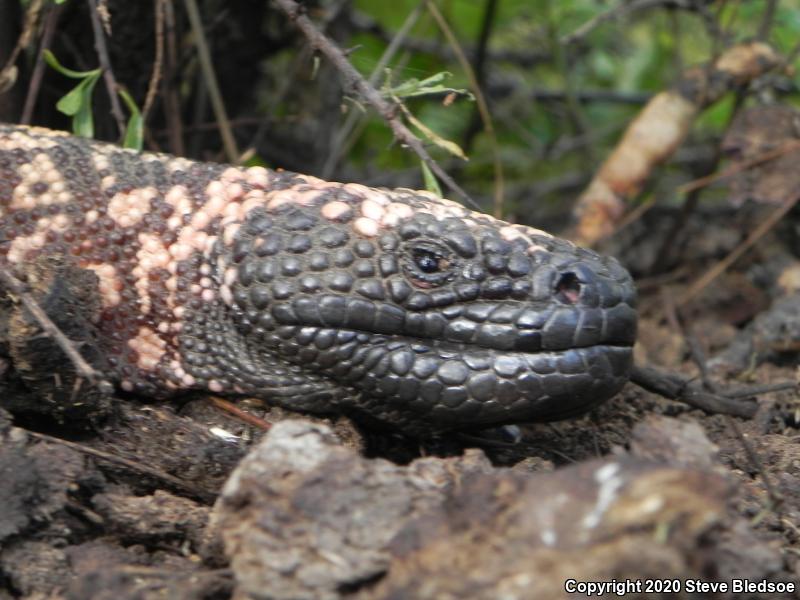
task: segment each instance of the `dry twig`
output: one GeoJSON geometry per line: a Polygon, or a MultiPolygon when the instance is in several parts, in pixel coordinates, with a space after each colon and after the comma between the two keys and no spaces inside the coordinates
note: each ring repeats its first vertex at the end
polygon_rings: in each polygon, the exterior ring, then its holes
{"type": "Polygon", "coordinates": [[[627,129],[622,139],[605,161],[579,199],[575,212],[578,217],[577,237],[583,244],[592,244],[612,233],[615,226],[624,213],[627,200],[636,196],[643,188],[656,166],[671,157],[688,134],[691,126],[700,111],[718,100],[729,90],[740,87],[780,65],[781,57],[769,46],[758,41],[730,47],[703,68],[688,69],[671,89],[657,94],[644,108],[627,129]]]}
{"type": "MultiPolygon", "coordinates": [[[[422,1],[410,12],[401,26],[393,37],[379,59],[368,79],[368,83],[373,86],[377,84],[380,78],[384,74],[384,70],[401,47],[409,32],[417,22],[421,14],[423,6],[427,0],[422,1]]],[[[351,144],[345,142],[355,129],[360,117],[359,113],[355,111],[350,111],[347,118],[341,128],[337,131],[328,156],[321,173],[323,179],[327,179],[331,176],[339,161],[351,144]]]]}
{"type": "Polygon", "coordinates": [[[456,37],[446,20],[434,2],[426,0],[426,6],[448,41],[461,67],[464,71],[468,79],[470,87],[474,93],[480,117],[487,135],[490,141],[493,161],[494,175],[494,195],[493,199],[494,217],[502,218],[504,199],[504,177],[499,147],[490,112],[478,78],[456,37]]]}
{"type": "Polygon", "coordinates": [[[56,29],[57,23],[63,9],[63,5],[56,5],[51,7],[45,19],[44,30],[39,48],[35,65],[30,79],[21,117],[20,124],[30,124],[32,120],[33,112],[40,88],[46,65],[44,58],[44,51],[50,48],[56,29]]]}
{"type": "Polygon", "coordinates": [[[752,231],[745,241],[732,251],[723,259],[717,263],[691,284],[683,293],[677,301],[678,306],[684,305],[694,298],[707,286],[726,270],[740,257],[777,224],[797,203],[800,198],[800,194],[788,199],[774,211],[757,227],[752,231]]]}
{"type": "Polygon", "coordinates": [[[385,100],[377,90],[354,68],[340,48],[321,32],[307,16],[302,6],[293,0],[272,0],[301,31],[308,38],[310,45],[327,57],[342,76],[346,87],[351,87],[369,103],[389,125],[396,139],[412,149],[417,155],[443,183],[463,200],[475,209],[481,210],[477,204],[439,165],[429,154],[419,139],[403,123],[397,116],[396,107],[385,100]]]}
{"type": "Polygon", "coordinates": [[[208,396],[209,402],[217,408],[230,414],[245,423],[267,432],[272,426],[272,424],[239,408],[232,403],[216,396],[208,396]]]}
{"type": "Polygon", "coordinates": [[[201,68],[215,115],[218,122],[227,161],[235,164],[239,158],[239,153],[222,98],[205,35],[199,10],[195,0],[184,0],[185,5],[190,22],[201,68]]]}
{"type": "Polygon", "coordinates": [[[27,434],[35,438],[65,446],[87,455],[120,465],[135,472],[149,476],[166,484],[170,487],[207,504],[212,504],[216,498],[216,494],[207,490],[202,489],[167,473],[140,463],[80,444],[37,432],[25,430],[27,434]]]}
{"type": "Polygon", "coordinates": [[[664,372],[651,367],[634,366],[630,379],[632,383],[649,391],[670,399],[680,401],[709,413],[716,413],[730,415],[745,418],[751,418],[756,414],[757,406],[754,402],[735,399],[708,392],[700,385],[678,374],[664,372]]]}
{"type": "Polygon", "coordinates": [[[155,55],[152,74],[149,81],[147,94],[142,111],[142,122],[146,123],[158,90],[158,86],[162,76],[164,57],[164,26],[166,6],[166,0],[155,0],[155,55]]]}
{"type": "Polygon", "coordinates": [[[629,15],[637,11],[668,4],[672,6],[679,6],[683,8],[691,8],[694,3],[689,0],[635,0],[631,2],[621,2],[615,6],[606,11],[601,13],[590,19],[571,33],[561,37],[560,44],[565,46],[574,44],[584,38],[600,25],[608,21],[619,18],[627,14],[629,15]]]}
{"type": "Polygon", "coordinates": [[[23,29],[14,48],[5,63],[0,70],[0,93],[4,92],[13,85],[18,72],[15,64],[21,51],[27,47],[31,42],[41,15],[43,4],[43,0],[33,0],[27,7],[23,29]]]}
{"type": "Polygon", "coordinates": [[[180,97],[175,84],[178,80],[177,73],[179,62],[175,12],[172,0],[165,0],[164,6],[166,47],[165,76],[162,80],[163,86],[164,110],[170,151],[177,156],[186,156],[183,135],[184,125],[183,127],[180,97]]]}
{"type": "Polygon", "coordinates": [[[113,394],[113,387],[98,371],[91,367],[76,349],[72,341],[70,341],[35,300],[26,290],[22,282],[13,275],[4,267],[0,267],[0,281],[5,289],[13,293],[31,314],[46,335],[55,341],[75,367],[77,374],[97,387],[104,394],[113,394]]]}
{"type": "Polygon", "coordinates": [[[87,0],[90,13],[98,59],[103,72],[103,76],[110,102],[112,114],[116,122],[120,136],[124,135],[126,128],[126,120],[118,96],[118,86],[112,69],[107,46],[105,40],[105,35],[97,5],[95,0],[87,0]]]}
{"type": "MultiPolygon", "coordinates": [[[[684,336],[693,361],[700,372],[702,388],[712,395],[715,405],[722,399],[726,404],[736,405],[739,401],[741,389],[736,391],[740,394],[727,394],[723,395],[717,384],[711,379],[705,354],[695,336],[686,330],[680,320],[677,308],[674,304],[670,303],[667,308],[668,318],[674,320],[675,326],[684,336]]],[[[763,468],[763,464],[758,454],[741,430],[739,426],[732,416],[747,416],[726,411],[715,410],[723,413],[728,427],[733,431],[755,471],[760,474],[770,501],[767,509],[775,511],[780,519],[780,514],[783,498],[773,485],[769,473],[763,468]]],[[[693,395],[703,398],[704,394],[695,390],[693,395]]],[[[754,417],[757,405],[751,403],[754,417]]],[[[687,381],[687,387],[691,384],[687,381]]]]}

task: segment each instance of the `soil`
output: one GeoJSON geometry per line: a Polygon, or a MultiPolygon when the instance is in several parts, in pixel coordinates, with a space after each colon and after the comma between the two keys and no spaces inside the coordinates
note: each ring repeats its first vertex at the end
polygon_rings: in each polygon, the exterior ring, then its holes
{"type": "MultiPolygon", "coordinates": [[[[23,418],[15,428],[6,412],[0,426],[0,546],[0,598],[34,597],[97,598],[231,598],[235,581],[220,543],[208,539],[207,524],[214,499],[229,473],[263,433],[217,410],[206,399],[198,398],[181,406],[121,401],[117,415],[87,432],[65,432],[56,426],[43,429],[60,438],[37,436],[35,422],[23,418]],[[105,455],[127,459],[127,464],[105,455]],[[78,445],[64,445],[62,438],[78,445]],[[169,479],[151,473],[169,474],[169,479]]],[[[525,427],[521,443],[494,442],[483,447],[492,463],[530,472],[545,472],[620,452],[631,445],[633,427],[649,416],[662,415],[699,425],[718,449],[716,462],[733,486],[729,506],[748,521],[759,542],[778,549],[781,561],[771,578],[777,581],[797,580],[800,547],[800,417],[794,392],[780,392],[761,399],[756,416],[749,420],[703,413],[679,402],[665,400],[629,384],[622,393],[585,417],[565,422],[525,427]]],[[[373,456],[378,454],[403,462],[421,454],[455,455],[468,445],[456,437],[419,442],[394,435],[367,433],[362,440],[373,456]]],[[[756,382],[793,380],[796,367],[765,366],[753,372],[756,382]]],[[[275,423],[287,415],[268,412],[251,402],[250,410],[275,423]]],[[[735,546],[728,555],[730,561],[742,560],[735,546]]],[[[720,572],[737,571],[735,565],[717,565],[720,572]]],[[[351,439],[360,439],[353,430],[339,424],[351,439]]]]}
{"type": "MultiPolygon", "coordinates": [[[[609,461],[635,459],[674,468],[665,475],[636,463],[626,472],[626,485],[667,485],[680,492],[674,502],[694,508],[673,523],[667,546],[654,545],[650,527],[625,525],[627,541],[611,550],[602,544],[621,539],[613,526],[602,541],[590,540],[580,553],[599,578],[649,565],[643,573],[667,573],[713,581],[746,573],[775,582],[797,582],[800,569],[800,410],[796,388],[752,397],[756,415],[748,419],[706,413],[679,401],[667,400],[630,384],[613,399],[579,419],[521,427],[518,441],[510,440],[508,429],[412,440],[395,433],[361,428],[345,419],[321,420],[324,455],[340,457],[311,479],[329,485],[312,494],[306,487],[279,487],[297,478],[297,455],[255,478],[247,469],[228,479],[239,463],[265,436],[264,430],[220,409],[214,398],[198,395],[170,403],[150,403],[131,397],[104,400],[90,411],[76,402],[66,414],[6,382],[0,415],[0,598],[180,598],[217,599],[257,597],[444,597],[441,587],[426,591],[421,583],[440,581],[454,597],[493,597],[505,584],[498,576],[483,588],[455,589],[452,585],[473,583],[469,562],[492,539],[498,549],[520,543],[504,518],[520,508],[553,498],[562,480],[588,481],[609,461]],[[379,515],[391,514],[395,493],[367,498],[367,506],[379,506],[369,539],[380,547],[368,559],[354,558],[347,576],[307,575],[302,594],[292,587],[259,595],[237,553],[251,546],[250,530],[271,527],[297,532],[291,513],[249,514],[257,492],[240,489],[250,476],[256,488],[266,478],[270,485],[259,505],[276,509],[286,500],[295,508],[335,499],[337,489],[357,490],[360,478],[374,482],[376,490],[399,477],[410,487],[407,513],[388,524],[379,515]],[[452,558],[461,555],[464,577],[434,566],[444,540],[452,540],[452,558]],[[433,491],[418,483],[420,477],[447,480],[433,491]],[[464,490],[487,501],[471,506],[464,490]],[[504,489],[501,507],[490,508],[504,489]]],[[[676,328],[663,287],[642,286],[640,339],[636,362],[654,364],[692,378],[701,374],[688,349],[708,355],[717,390],[797,380],[797,328],[792,326],[800,303],[785,300],[792,291],[748,305],[750,315],[723,309],[747,291],[748,272],[765,264],[763,251],[714,284],[683,310],[684,330],[676,328]],[[734,362],[756,356],[765,363],[751,368],[734,362]]],[[[236,406],[272,424],[299,418],[254,400],[240,400],[236,406]]],[[[796,259],[782,260],[773,280],[797,267],[796,259]]],[[[339,510],[352,512],[363,501],[346,496],[339,510]]],[[[563,553],[558,564],[572,564],[575,554],[563,553]]],[[[272,548],[268,564],[286,557],[272,548]]],[[[298,537],[297,546],[320,542],[298,537]]],[[[509,561],[491,568],[508,569],[509,561]]]]}

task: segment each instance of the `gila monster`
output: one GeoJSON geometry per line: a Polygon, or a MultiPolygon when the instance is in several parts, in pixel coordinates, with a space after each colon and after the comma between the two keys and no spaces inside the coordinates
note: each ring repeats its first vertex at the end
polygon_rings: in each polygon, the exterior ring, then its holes
{"type": "Polygon", "coordinates": [[[448,430],[560,418],[580,413],[615,394],[628,378],[636,332],[635,287],[620,263],[534,228],[506,223],[426,192],[327,182],[311,176],[256,167],[241,168],[152,153],[140,153],[46,129],[0,124],[0,265],[30,282],[32,266],[51,260],[70,277],[79,300],[70,310],[50,308],[63,322],[80,318],[94,349],[85,355],[122,391],[162,398],[195,389],[230,395],[252,395],[296,411],[360,415],[406,429],[448,430]]]}

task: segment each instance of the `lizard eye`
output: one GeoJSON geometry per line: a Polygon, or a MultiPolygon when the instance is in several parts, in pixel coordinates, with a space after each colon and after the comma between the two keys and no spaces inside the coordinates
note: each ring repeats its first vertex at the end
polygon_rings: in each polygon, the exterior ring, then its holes
{"type": "Polygon", "coordinates": [[[447,261],[429,250],[421,249],[416,249],[414,252],[414,260],[419,269],[423,272],[429,274],[435,273],[440,271],[447,267],[447,261]]]}
{"type": "Polygon", "coordinates": [[[430,287],[442,285],[453,277],[453,262],[449,251],[434,244],[426,244],[422,246],[411,247],[405,266],[406,273],[418,287],[430,287]]]}

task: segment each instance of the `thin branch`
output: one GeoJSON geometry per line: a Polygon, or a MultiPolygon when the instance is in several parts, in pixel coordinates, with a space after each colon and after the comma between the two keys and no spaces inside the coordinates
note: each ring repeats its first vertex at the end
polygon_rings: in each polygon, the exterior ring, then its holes
{"type": "MultiPolygon", "coordinates": [[[[711,379],[705,354],[695,336],[687,331],[681,322],[677,308],[671,301],[667,310],[668,318],[674,320],[677,329],[683,334],[688,346],[693,361],[699,370],[703,389],[704,389],[718,399],[727,402],[735,403],[737,395],[720,397],[721,391],[718,385],[711,379]]],[[[726,413],[725,417],[728,427],[732,430],[739,441],[756,472],[760,474],[770,501],[769,508],[777,512],[780,521],[780,510],[783,500],[782,496],[778,493],[772,484],[770,475],[765,470],[758,454],[744,435],[735,420],[731,417],[731,413],[726,413]]]]}
{"type": "Polygon", "coordinates": [[[680,7],[686,9],[692,9],[694,3],[690,0],[635,0],[631,2],[622,2],[608,10],[597,15],[586,22],[571,33],[560,38],[560,45],[567,46],[576,43],[584,38],[595,29],[605,22],[619,18],[624,15],[629,15],[637,11],[659,6],[660,5],[667,5],[680,7]]]}
{"type": "Polygon", "coordinates": [[[208,400],[212,405],[221,410],[228,413],[244,423],[255,427],[263,431],[268,431],[272,426],[272,424],[239,408],[234,404],[224,399],[214,396],[207,396],[208,400]]]}
{"type": "MultiPolygon", "coordinates": [[[[487,56],[489,49],[489,42],[496,19],[498,0],[485,0],[484,11],[476,48],[468,55],[472,57],[472,67],[481,90],[486,89],[485,67],[487,63],[487,56]]],[[[462,147],[465,153],[469,154],[476,135],[479,131],[479,115],[473,112],[472,117],[465,132],[462,147]]],[[[466,55],[466,50],[460,50],[466,55]]]]}
{"type": "Polygon", "coordinates": [[[163,71],[164,55],[164,26],[166,6],[166,0],[155,0],[154,4],[155,14],[155,54],[153,68],[148,86],[148,89],[142,113],[142,122],[146,123],[156,95],[163,71]]]}
{"type": "MultiPolygon", "coordinates": [[[[380,78],[384,74],[384,70],[399,50],[410,31],[417,22],[422,12],[422,8],[426,0],[421,0],[419,4],[410,12],[401,26],[391,40],[389,44],[379,59],[368,80],[369,84],[373,86],[377,84],[380,78]]],[[[338,130],[331,146],[331,151],[323,167],[321,175],[323,179],[328,179],[333,173],[348,145],[344,143],[355,128],[360,118],[359,112],[351,110],[342,127],[338,130]]]]}
{"type": "Polygon", "coordinates": [[[504,197],[504,179],[502,163],[497,138],[488,106],[476,74],[464,53],[454,33],[434,2],[427,0],[427,7],[447,39],[468,79],[475,96],[478,109],[486,133],[490,141],[492,151],[494,172],[494,195],[493,199],[494,217],[502,218],[504,197]]]}
{"type": "MultiPolygon", "coordinates": [[[[516,47],[488,50],[488,58],[492,63],[503,62],[510,62],[522,67],[532,67],[552,60],[552,56],[549,52],[516,47]]],[[[406,37],[401,44],[403,48],[414,54],[428,54],[447,62],[455,58],[451,49],[436,39],[425,39],[406,37]]],[[[386,43],[390,43],[396,34],[387,30],[376,20],[362,12],[355,11],[352,20],[353,24],[357,30],[373,35],[386,43]]],[[[468,55],[475,55],[475,48],[468,46],[465,50],[468,55]]]]}
{"type": "Polygon", "coordinates": [[[30,79],[20,123],[26,125],[31,123],[34,109],[40,88],[46,65],[44,58],[44,51],[50,48],[56,29],[57,23],[63,9],[63,5],[56,5],[51,7],[45,20],[44,30],[36,61],[33,72],[30,79]]]}
{"type": "MultiPolygon", "coordinates": [[[[547,9],[545,28],[549,41],[554,53],[554,65],[563,82],[565,98],[564,109],[568,120],[576,137],[581,138],[592,138],[592,131],[589,122],[585,116],[581,105],[577,99],[577,87],[575,77],[575,73],[568,55],[566,44],[560,43],[558,32],[560,24],[560,16],[556,14],[555,7],[558,3],[554,0],[548,0],[544,3],[547,9]]],[[[597,162],[595,157],[596,151],[593,144],[582,144],[576,148],[583,154],[583,162],[588,165],[593,165],[597,162]]]]}
{"type": "Polygon", "coordinates": [[[64,446],[93,457],[122,466],[137,473],[146,475],[165,483],[171,487],[208,505],[213,503],[216,497],[214,493],[197,487],[183,480],[162,471],[134,461],[77,443],[25,429],[26,434],[38,439],[64,446]]]}
{"type": "Polygon", "coordinates": [[[239,159],[239,153],[222,98],[202,24],[200,13],[197,5],[196,0],[184,0],[185,5],[191,26],[201,68],[212,105],[216,118],[219,123],[219,128],[227,160],[233,164],[239,159]]]}
{"type": "Polygon", "coordinates": [[[116,122],[120,136],[124,135],[126,128],[126,120],[120,102],[118,95],[118,86],[112,69],[107,46],[105,40],[105,35],[97,6],[95,0],[87,0],[90,12],[95,42],[95,47],[98,55],[98,59],[103,72],[103,76],[110,102],[111,112],[116,122]]]}
{"type": "MultiPolygon", "coordinates": [[[[486,90],[490,97],[500,99],[513,95],[528,97],[536,101],[561,103],[566,100],[568,94],[562,89],[525,89],[516,81],[511,80],[499,81],[494,80],[487,83],[486,90]]],[[[573,97],[578,103],[614,103],[636,105],[641,105],[646,103],[653,97],[653,93],[643,92],[628,92],[613,90],[575,90],[573,97]]]]}
{"type": "Polygon", "coordinates": [[[20,52],[28,46],[33,38],[43,7],[43,0],[33,0],[27,8],[23,28],[15,46],[5,63],[0,70],[0,94],[6,91],[5,85],[15,80],[17,72],[15,64],[19,56],[20,52]]]}
{"type": "Polygon", "coordinates": [[[800,200],[800,194],[788,199],[771,214],[748,236],[746,240],[724,258],[707,271],[693,283],[689,287],[676,302],[680,306],[685,305],[697,295],[748,250],[782,219],[800,200]]]}
{"type": "Polygon", "coordinates": [[[302,32],[307,38],[311,46],[326,56],[341,74],[346,86],[351,87],[369,103],[389,125],[396,139],[412,149],[417,155],[445,185],[458,195],[462,200],[474,208],[480,210],[477,204],[439,165],[429,154],[419,139],[398,119],[396,106],[391,104],[354,68],[340,48],[319,31],[312,21],[307,17],[303,8],[293,0],[272,0],[302,32]]]}
{"type": "Polygon", "coordinates": [[[756,471],[761,477],[765,489],[770,502],[768,509],[776,513],[780,522],[782,515],[782,510],[784,498],[772,483],[772,478],[764,467],[759,455],[749,440],[744,434],[736,421],[728,416],[726,420],[727,425],[734,433],[742,447],[749,461],[756,471]]]}
{"type": "Polygon", "coordinates": [[[766,41],[769,36],[770,32],[775,20],[775,16],[778,2],[777,0],[767,0],[762,19],[758,31],[755,38],[762,41],[766,41]]]}
{"type": "Polygon", "coordinates": [[[797,382],[791,381],[786,381],[773,384],[754,385],[728,389],[721,395],[732,399],[782,391],[797,390],[800,386],[797,382]]]}
{"type": "Polygon", "coordinates": [[[179,156],[186,156],[183,135],[183,125],[182,121],[179,94],[175,86],[178,61],[177,40],[174,6],[172,0],[165,0],[166,50],[166,76],[163,81],[164,111],[168,129],[169,148],[172,153],[179,156]]]}
{"type": "Polygon", "coordinates": [[[4,267],[0,267],[0,283],[17,297],[31,314],[46,335],[55,341],[75,367],[78,375],[96,386],[104,393],[111,394],[114,388],[99,372],[89,365],[76,349],[72,341],[68,339],[47,314],[27,291],[23,283],[4,267]]]}
{"type": "Polygon", "coordinates": [[[727,397],[706,391],[699,385],[680,375],[673,373],[667,373],[651,367],[634,366],[630,379],[631,382],[646,390],[670,399],[682,402],[712,414],[717,413],[746,418],[750,418],[754,416],[757,410],[757,404],[750,401],[745,401],[727,397]]]}
{"type": "Polygon", "coordinates": [[[707,186],[718,181],[729,177],[789,153],[800,149],[800,140],[791,140],[774,149],[765,152],[751,159],[738,162],[730,167],[721,172],[713,173],[709,175],[695,180],[682,185],[677,188],[678,193],[688,193],[707,186]]]}

